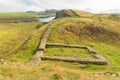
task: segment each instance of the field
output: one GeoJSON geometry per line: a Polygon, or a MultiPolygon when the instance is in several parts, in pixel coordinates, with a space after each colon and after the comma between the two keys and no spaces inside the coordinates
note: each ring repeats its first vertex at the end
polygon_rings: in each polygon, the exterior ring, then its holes
{"type": "Polygon", "coordinates": [[[10,13],[6,12],[8,13],[0,13],[0,18],[5,18],[18,17],[42,17],[55,16],[55,14],[45,13],[41,13],[37,14],[39,13],[35,13],[23,12],[8,12],[10,13]]]}
{"type": "Polygon", "coordinates": [[[38,18],[43,17],[41,18],[46,17],[55,16],[55,13],[44,13],[46,12],[42,13],[39,13],[35,12],[37,13],[27,12],[7,12],[5,13],[0,13],[0,23],[5,23],[3,22],[8,23],[6,22],[10,23],[9,22],[13,23],[24,22],[31,22],[37,20],[34,18],[38,18]]]}
{"type": "MultiPolygon", "coordinates": [[[[120,59],[120,31],[120,23],[119,18],[110,18],[109,15],[95,15],[88,13],[81,12],[75,11],[78,15],[82,14],[84,16],[78,17],[73,17],[69,18],[69,17],[57,19],[52,21],[49,23],[43,23],[34,21],[28,22],[21,21],[15,22],[0,22],[0,75],[0,80],[119,80],[120,78],[120,63],[119,65],[120,59]],[[108,65],[99,65],[87,64],[73,63],[58,61],[60,62],[54,61],[46,61],[42,60],[39,64],[35,66],[31,66],[25,65],[34,55],[38,48],[41,38],[47,27],[48,27],[52,25],[52,29],[48,37],[48,42],[51,43],[73,44],[78,45],[84,45],[89,46],[93,48],[99,52],[109,61],[108,65]]],[[[90,53],[86,50],[82,49],[74,49],[58,47],[50,47],[45,50],[44,54],[47,56],[55,56],[74,57],[93,58],[93,56],[89,54],[90,53]]],[[[16,14],[20,16],[18,17],[22,17],[20,15],[25,16],[22,14],[16,14]]],[[[5,18],[8,14],[5,14],[4,13],[5,18]]],[[[9,14],[15,16],[17,15],[14,14],[9,14]]]]}
{"type": "Polygon", "coordinates": [[[31,13],[23,12],[12,12],[8,13],[0,13],[0,17],[3,18],[1,17],[5,18],[4,17],[10,18],[8,17],[38,17],[39,15],[35,13],[31,13]]]}

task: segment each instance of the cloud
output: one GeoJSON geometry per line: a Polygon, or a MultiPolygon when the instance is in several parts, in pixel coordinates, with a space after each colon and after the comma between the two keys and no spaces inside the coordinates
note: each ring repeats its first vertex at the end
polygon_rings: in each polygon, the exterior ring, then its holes
{"type": "Polygon", "coordinates": [[[8,1],[4,0],[1,0],[0,3],[0,11],[3,12],[16,11],[24,11],[25,9],[26,7],[27,9],[27,5],[26,5],[20,1],[18,0],[13,0],[15,1],[11,0],[6,0],[8,1]]]}
{"type": "Polygon", "coordinates": [[[0,0],[0,12],[13,12],[13,11],[15,12],[26,11],[30,10],[39,11],[47,9],[72,9],[84,10],[89,11],[96,13],[98,12],[102,12],[106,10],[113,10],[115,9],[120,10],[120,0],[0,0]]]}
{"type": "Polygon", "coordinates": [[[84,4],[84,6],[82,7],[89,8],[90,11],[93,12],[97,12],[95,13],[104,11],[109,10],[113,10],[120,9],[120,0],[92,0],[88,3],[84,4]]]}

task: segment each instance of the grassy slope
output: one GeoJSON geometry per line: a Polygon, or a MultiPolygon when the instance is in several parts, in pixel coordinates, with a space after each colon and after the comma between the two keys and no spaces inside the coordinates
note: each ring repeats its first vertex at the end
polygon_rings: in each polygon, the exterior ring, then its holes
{"type": "Polygon", "coordinates": [[[87,12],[77,11],[79,10],[74,10],[75,13],[81,17],[89,17],[89,18],[94,15],[92,14],[87,12]]]}
{"type": "MultiPolygon", "coordinates": [[[[100,73],[109,72],[116,73],[120,71],[119,59],[119,55],[118,57],[120,51],[119,42],[115,38],[115,42],[112,38],[106,37],[99,35],[103,38],[101,39],[95,35],[88,34],[90,32],[82,31],[88,33],[86,34],[82,33],[82,36],[78,35],[79,29],[83,28],[84,31],[85,26],[94,25],[92,24],[99,26],[104,27],[108,30],[111,30],[115,32],[119,33],[120,28],[119,27],[120,25],[118,21],[106,20],[105,18],[102,22],[100,21],[101,17],[97,16],[96,16],[92,18],[94,19],[86,18],[70,18],[60,19],[53,21],[50,23],[38,29],[35,29],[35,27],[38,23],[37,22],[19,23],[9,23],[5,24],[0,23],[0,46],[6,45],[1,43],[8,43],[10,45],[4,47],[3,50],[6,50],[10,48],[15,49],[14,47],[18,46],[25,40],[28,35],[32,35],[31,37],[24,46],[23,45],[21,49],[19,49],[15,55],[12,55],[6,58],[6,61],[13,62],[22,62],[24,63],[28,61],[34,54],[37,48],[40,39],[45,29],[49,26],[53,26],[52,30],[49,35],[48,42],[53,42],[62,43],[73,44],[88,45],[94,48],[100,52],[110,61],[109,65],[105,66],[94,65],[73,63],[60,62],[50,61],[42,61],[39,65],[35,66],[25,66],[14,64],[2,62],[0,64],[0,80],[29,80],[78,80],[105,80],[119,80],[119,77],[115,77],[104,75],[98,75],[96,76],[92,73],[100,73]],[[114,26],[114,30],[112,30],[113,28],[114,26]],[[2,37],[5,36],[5,38],[2,37]]],[[[53,50],[52,48],[48,51],[49,55],[53,50]]],[[[57,49],[56,52],[60,52],[61,50],[57,49]]],[[[1,57],[4,54],[0,54],[1,57]]],[[[63,50],[66,51],[67,49],[63,50]]],[[[64,57],[66,54],[64,55],[63,53],[64,57]]]]}
{"type": "Polygon", "coordinates": [[[42,34],[45,29],[43,28],[39,29],[41,30],[37,29],[36,30],[36,26],[39,24],[43,24],[42,23],[34,22],[30,22],[26,23],[24,22],[21,22],[17,23],[0,23],[0,34],[1,32],[0,37],[1,37],[0,40],[0,58],[3,58],[10,57],[6,59],[12,61],[18,61],[23,62],[27,61],[32,57],[36,50],[41,36],[39,35],[43,35],[42,34]],[[16,54],[18,55],[13,55],[16,54]]]}
{"type": "Polygon", "coordinates": [[[41,38],[43,34],[47,27],[48,26],[43,26],[41,27],[32,33],[31,36],[30,40],[23,46],[21,50],[20,49],[18,53],[17,51],[17,54],[13,56],[12,55],[12,59],[10,55],[10,58],[9,56],[7,60],[11,59],[10,60],[10,61],[17,62],[21,62],[25,63],[29,61],[34,55],[36,52],[36,51],[38,48],[40,41],[41,38]]]}
{"type": "Polygon", "coordinates": [[[85,66],[80,64],[78,65],[71,63],[72,64],[61,62],[57,63],[59,62],[46,61],[42,61],[39,65],[35,66],[28,66],[10,65],[8,64],[4,65],[0,65],[0,80],[97,80],[95,79],[100,80],[119,80],[119,77],[108,76],[106,75],[102,75],[99,73],[105,73],[103,72],[98,72],[100,71],[95,72],[91,71],[92,72],[85,71],[83,67],[83,69],[80,69],[81,66],[85,66]],[[97,75],[93,74],[95,73],[99,75],[97,75]],[[73,66],[77,66],[76,68],[73,66]]]}
{"type": "MultiPolygon", "coordinates": [[[[51,32],[48,39],[49,42],[61,43],[74,44],[87,45],[92,47],[100,52],[104,56],[109,60],[109,64],[106,66],[104,66],[104,71],[105,70],[116,71],[120,71],[120,64],[119,66],[120,58],[119,60],[120,56],[119,57],[120,53],[120,42],[118,38],[120,37],[120,28],[120,24],[118,20],[117,21],[108,19],[105,18],[104,20],[100,21],[98,17],[98,19],[93,17],[93,19],[87,18],[70,18],[58,19],[58,23],[54,24],[51,32]]],[[[96,69],[96,65],[91,65],[85,69],[89,70],[87,69],[91,70],[98,69],[98,70],[102,68],[103,66],[98,66],[96,69]]]]}

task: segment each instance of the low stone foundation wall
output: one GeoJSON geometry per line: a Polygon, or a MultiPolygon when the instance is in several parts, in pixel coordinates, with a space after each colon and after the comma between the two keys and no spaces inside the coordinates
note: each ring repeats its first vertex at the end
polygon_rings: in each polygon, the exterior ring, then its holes
{"type": "Polygon", "coordinates": [[[33,58],[28,62],[28,65],[33,65],[38,64],[41,60],[42,55],[43,57],[43,51],[37,51],[33,58]]]}
{"type": "Polygon", "coordinates": [[[88,58],[90,59],[86,58],[88,59],[84,58],[71,58],[61,57],[57,57],[43,56],[42,59],[45,60],[53,60],[60,61],[73,62],[87,63],[99,64],[104,65],[108,63],[107,59],[105,58],[99,53],[95,50],[89,46],[77,45],[64,44],[56,43],[47,43],[46,46],[47,48],[52,47],[63,47],[72,48],[76,48],[85,49],[89,51],[91,55],[93,55],[95,59],[92,59],[88,58]]]}
{"type": "Polygon", "coordinates": [[[58,57],[52,56],[54,57],[46,56],[42,56],[41,59],[43,60],[47,60],[60,61],[70,62],[74,62],[86,64],[92,64],[105,65],[107,64],[107,62],[99,59],[95,59],[85,58],[76,58],[68,57],[70,58],[66,57],[58,57]]]}
{"type": "Polygon", "coordinates": [[[50,31],[51,30],[51,26],[49,26],[45,32],[42,37],[41,42],[39,46],[39,48],[35,55],[34,56],[28,64],[33,65],[38,64],[42,58],[42,60],[52,60],[59,61],[72,62],[85,63],[89,64],[90,63],[95,64],[104,65],[108,63],[107,59],[102,56],[102,55],[92,48],[90,46],[78,45],[63,44],[57,43],[47,43],[47,39],[50,31]],[[85,58],[74,58],[70,57],[72,58],[62,57],[58,57],[52,56],[54,57],[47,56],[43,56],[45,48],[49,48],[50,47],[61,47],[70,48],[74,48],[85,49],[89,51],[91,55],[93,55],[95,59],[85,58]]]}
{"type": "Polygon", "coordinates": [[[73,48],[81,48],[86,49],[87,47],[88,46],[78,45],[74,45],[66,44],[54,43],[47,43],[46,45],[47,49],[49,47],[60,47],[73,48]]]}

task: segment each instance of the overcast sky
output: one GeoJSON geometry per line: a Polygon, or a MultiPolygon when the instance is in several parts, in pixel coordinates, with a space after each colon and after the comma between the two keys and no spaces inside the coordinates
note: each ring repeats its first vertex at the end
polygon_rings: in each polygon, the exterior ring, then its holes
{"type": "Polygon", "coordinates": [[[120,0],[0,0],[0,12],[14,12],[29,11],[39,11],[47,9],[74,9],[86,11],[94,12],[94,13],[107,11],[111,10],[112,11],[117,10],[115,11],[120,11],[120,0]]]}

